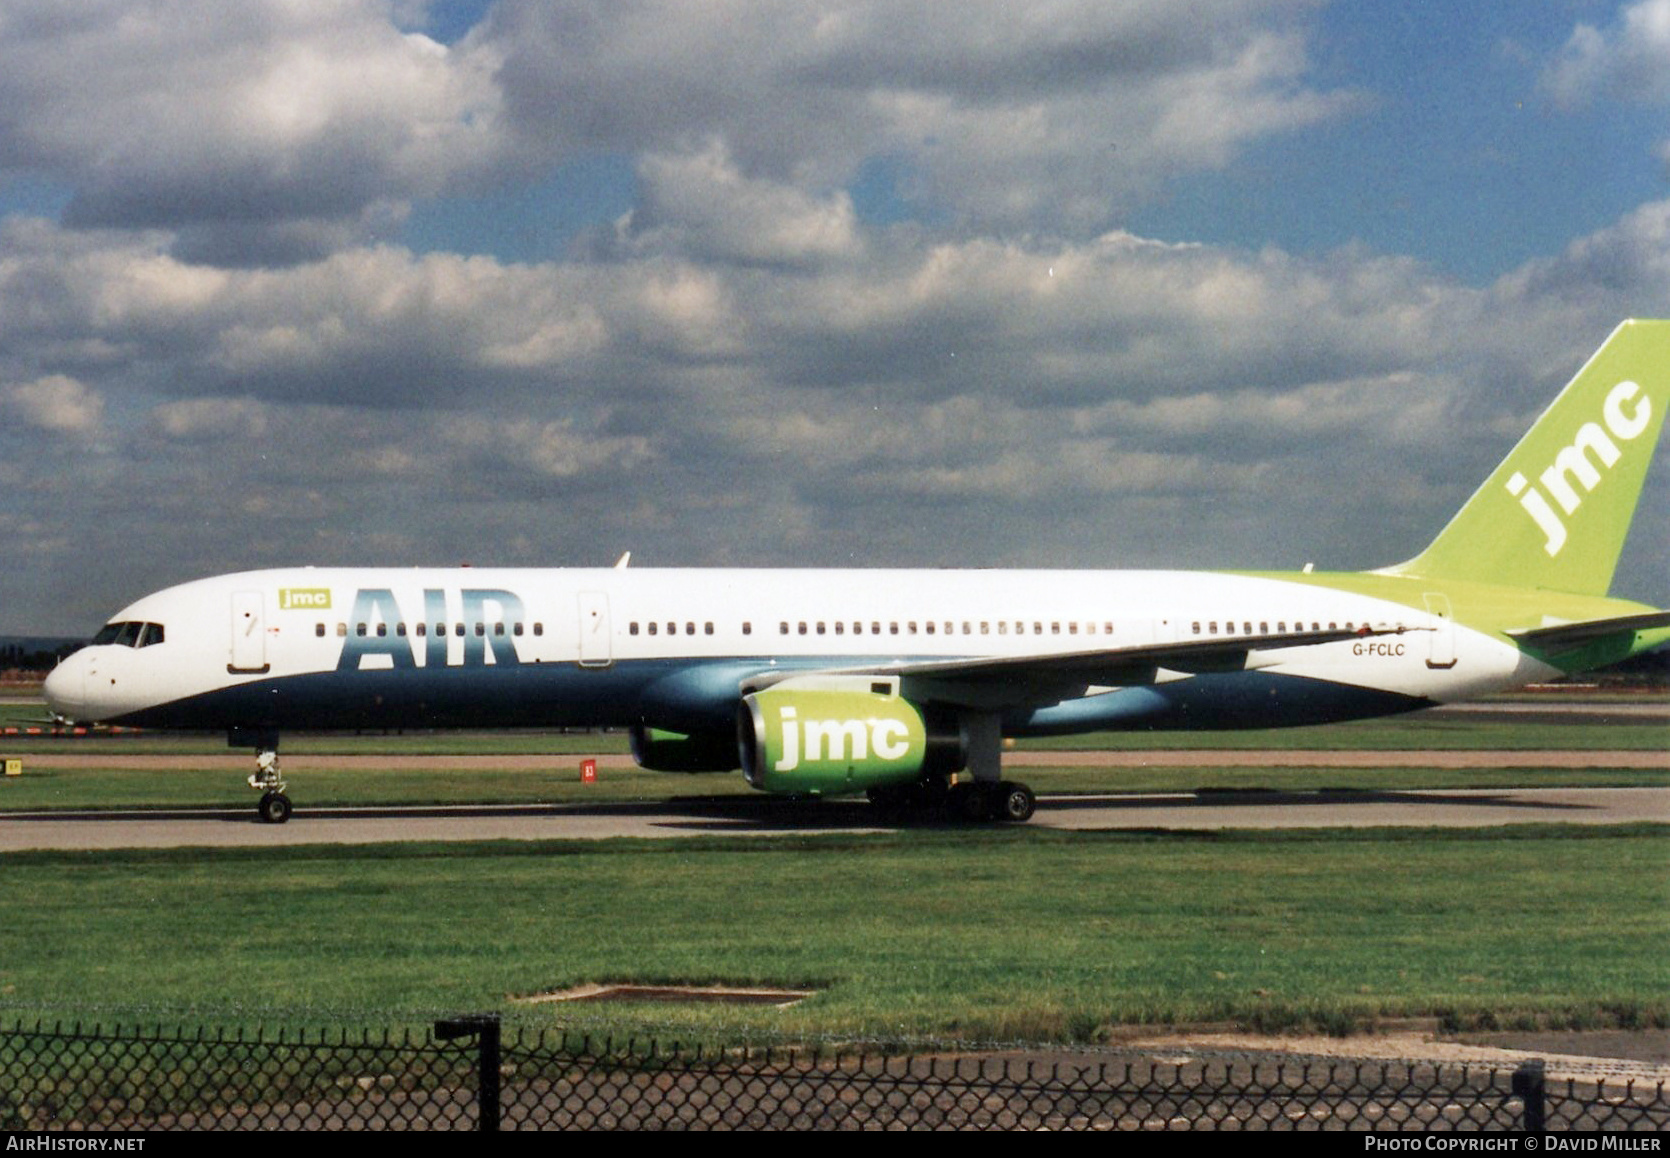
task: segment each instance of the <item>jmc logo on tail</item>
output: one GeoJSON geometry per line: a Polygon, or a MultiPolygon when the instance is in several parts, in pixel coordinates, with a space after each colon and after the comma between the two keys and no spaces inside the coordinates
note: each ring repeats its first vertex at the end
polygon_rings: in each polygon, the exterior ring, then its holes
{"type": "MultiPolygon", "coordinates": [[[[1592,493],[1603,479],[1602,471],[1613,468],[1622,456],[1614,437],[1626,443],[1637,438],[1649,427],[1653,411],[1650,398],[1642,396],[1638,383],[1627,380],[1616,384],[1608,394],[1601,413],[1605,428],[1593,421],[1582,424],[1572,442],[1558,451],[1553,461],[1539,476],[1543,489],[1556,501],[1567,517],[1575,513],[1583,501],[1572,482],[1581,483],[1585,493],[1592,493]],[[1631,411],[1624,409],[1630,402],[1636,403],[1631,411]]],[[[1550,557],[1557,556],[1567,541],[1567,527],[1540,490],[1530,484],[1523,472],[1515,471],[1504,485],[1547,537],[1543,548],[1550,557]]]]}

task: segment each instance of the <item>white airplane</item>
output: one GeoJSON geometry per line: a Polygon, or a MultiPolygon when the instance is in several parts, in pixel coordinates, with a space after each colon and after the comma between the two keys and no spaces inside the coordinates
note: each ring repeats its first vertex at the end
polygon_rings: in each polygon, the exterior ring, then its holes
{"type": "Polygon", "coordinates": [[[60,719],[165,729],[226,730],[232,745],[256,749],[260,817],[282,823],[292,812],[277,757],[283,730],[398,727],[604,726],[630,729],[634,756],[647,769],[686,772],[742,770],[754,788],[787,795],[860,793],[893,805],[948,805],[969,818],[1027,820],[1035,804],[1029,788],[1001,778],[1002,738],[1120,729],[1216,729],[1306,724],[1402,713],[1615,662],[1670,640],[1670,612],[1606,596],[1670,402],[1670,320],[1624,322],[1433,543],[1409,562],[1366,573],[627,569],[566,570],[293,568],[232,574],[168,588],[129,605],[48,677],[45,697],[60,719]]]}

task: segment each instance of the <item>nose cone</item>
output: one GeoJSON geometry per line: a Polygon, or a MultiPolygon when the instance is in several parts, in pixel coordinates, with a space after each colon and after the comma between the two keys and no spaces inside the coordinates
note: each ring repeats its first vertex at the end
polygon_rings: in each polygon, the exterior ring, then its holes
{"type": "Polygon", "coordinates": [[[43,692],[49,710],[57,717],[71,723],[81,721],[86,715],[86,698],[85,689],[87,666],[83,656],[78,652],[63,660],[49,675],[43,685],[43,692]]]}

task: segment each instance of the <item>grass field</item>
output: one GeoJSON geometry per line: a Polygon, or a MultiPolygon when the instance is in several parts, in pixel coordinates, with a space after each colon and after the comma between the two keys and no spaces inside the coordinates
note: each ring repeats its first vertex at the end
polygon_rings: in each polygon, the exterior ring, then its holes
{"type": "MultiPolygon", "coordinates": [[[[1035,829],[916,830],[888,836],[383,846],[0,855],[0,1009],[219,1023],[389,1024],[467,1008],[611,1029],[653,1022],[697,1034],[1098,1041],[1112,1026],[1206,1021],[1343,1031],[1386,1018],[1433,1015],[1458,1026],[1670,1026],[1670,826],[1192,833],[1066,833],[1035,829]],[[767,984],[820,990],[795,1009],[516,1005],[513,998],[585,982],[767,984]]],[[[598,786],[578,785],[573,753],[624,748],[623,738],[516,733],[490,736],[286,737],[286,753],[549,753],[550,772],[320,771],[291,776],[297,804],[652,799],[749,791],[737,775],[687,777],[608,768],[598,786]]],[[[1078,738],[1074,746],[1268,747],[1664,749],[1662,724],[1521,724],[1421,716],[1326,728],[1202,736],[1078,738]]],[[[1666,783],[1656,771],[1223,768],[1027,769],[1024,777],[1041,792],[1271,787],[1276,789],[1666,783]]],[[[188,767],[164,774],[71,768],[0,781],[0,808],[251,805],[239,772],[188,767]]],[[[150,737],[0,742],[0,753],[73,752],[227,753],[218,739],[150,737]]]]}
{"type": "MultiPolygon", "coordinates": [[[[332,768],[290,773],[297,806],[490,803],[604,803],[751,794],[739,774],[679,775],[610,768],[592,786],[578,783],[579,754],[626,752],[624,735],[511,732],[392,735],[298,735],[284,739],[283,753],[292,755],[542,755],[550,758],[543,767],[526,771],[387,768],[332,768]]],[[[0,812],[39,809],[245,807],[253,800],[241,773],[191,765],[190,756],[231,755],[221,737],[134,735],[104,738],[0,737],[0,755],[23,757],[27,775],[0,783],[0,812]],[[178,755],[182,765],[167,772],[30,766],[28,756],[41,753],[100,755],[178,755]]],[[[1306,728],[1215,733],[1111,733],[1019,743],[1028,751],[1221,749],[1376,750],[1592,750],[1661,751],[1670,745],[1670,729],[1659,723],[1513,721],[1419,714],[1407,717],[1306,728]]],[[[1013,773],[1041,793],[1184,792],[1205,788],[1276,790],[1660,786],[1670,784],[1670,771],[1626,768],[1520,768],[1506,769],[1238,767],[1096,769],[1079,767],[1030,767],[1013,773]]],[[[0,703],[0,727],[42,719],[39,704],[0,703]]]]}
{"type": "Polygon", "coordinates": [[[647,1016],[643,1008],[514,1006],[511,997],[591,982],[767,984],[818,988],[818,996],[793,1009],[687,1010],[675,1019],[696,1031],[1093,1042],[1111,1025],[1231,1021],[1254,1027],[1348,1029],[1385,1017],[1438,1016],[1456,1025],[1670,1025],[1670,835],[1659,825],[1609,829],[1414,830],[1253,834],[1066,834],[1026,828],[776,841],[439,846],[7,855],[0,925],[0,1002],[168,1019],[193,1013],[219,1020],[419,1020],[435,1010],[505,1009],[518,1018],[605,1022],[647,1016]]]}

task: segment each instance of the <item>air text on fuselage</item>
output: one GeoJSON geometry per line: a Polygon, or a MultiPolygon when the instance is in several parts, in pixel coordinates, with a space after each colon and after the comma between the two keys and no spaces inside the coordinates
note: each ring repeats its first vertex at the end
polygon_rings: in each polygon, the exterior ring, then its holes
{"type": "Polygon", "coordinates": [[[363,668],[402,669],[453,667],[512,666],[519,664],[511,625],[521,625],[526,615],[520,596],[502,589],[464,589],[450,593],[443,589],[424,589],[422,621],[405,616],[391,589],[360,589],[355,596],[349,629],[336,670],[353,672],[363,668]],[[448,643],[456,638],[460,646],[451,649],[448,643]],[[407,623],[422,625],[408,632],[407,623]],[[459,610],[449,615],[449,604],[459,610]]]}

